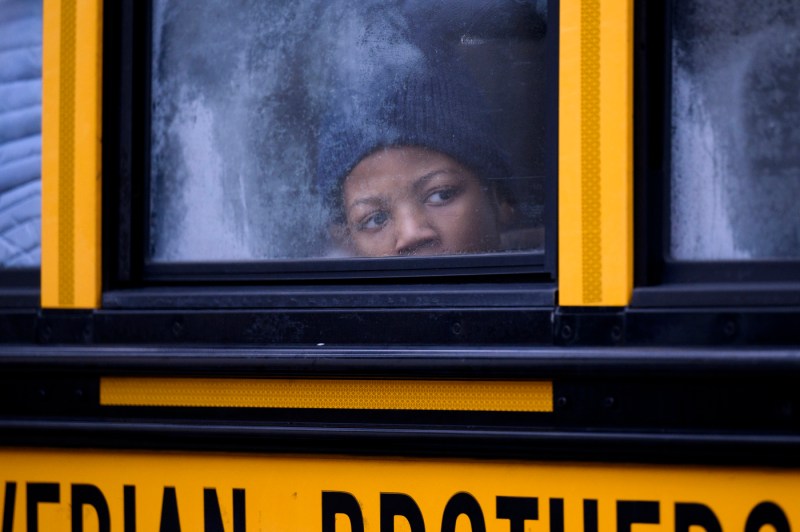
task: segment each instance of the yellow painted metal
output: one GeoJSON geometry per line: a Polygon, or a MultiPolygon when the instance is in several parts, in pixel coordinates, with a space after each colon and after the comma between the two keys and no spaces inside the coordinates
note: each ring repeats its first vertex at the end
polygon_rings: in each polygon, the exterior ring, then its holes
{"type": "Polygon", "coordinates": [[[102,377],[100,387],[100,405],[205,407],[285,408],[478,411],[553,412],[553,398],[552,383],[548,381],[453,381],[391,380],[259,379],[102,377]]]}
{"type": "MultiPolygon", "coordinates": [[[[614,465],[493,461],[386,459],[133,452],[22,450],[0,449],[0,501],[9,501],[10,483],[14,483],[13,532],[29,531],[25,508],[32,507],[39,520],[38,530],[70,531],[73,508],[83,516],[85,532],[97,531],[97,512],[92,506],[73,504],[75,485],[94,486],[107,507],[111,530],[134,530],[123,526],[125,512],[136,517],[136,530],[209,530],[204,523],[204,490],[208,489],[219,506],[224,531],[291,531],[322,530],[322,492],[346,492],[356,498],[366,532],[380,531],[381,493],[407,494],[420,511],[426,530],[442,530],[445,507],[454,495],[465,492],[473,498],[489,532],[520,530],[510,526],[510,520],[498,517],[497,496],[536,498],[536,502],[526,501],[527,510],[536,503],[538,516],[525,521],[524,530],[530,532],[553,530],[584,531],[584,501],[597,501],[597,531],[669,532],[690,529],[676,527],[677,504],[703,504],[718,520],[722,531],[742,531],[756,506],[768,502],[774,518],[776,508],[786,516],[790,530],[800,526],[800,472],[792,469],[762,469],[702,467],[614,465]],[[657,523],[638,523],[619,527],[621,501],[648,501],[658,506],[657,523]],[[180,528],[161,527],[165,491],[173,487],[180,528]],[[29,505],[32,484],[48,484],[57,491],[58,501],[29,505]],[[246,526],[233,527],[234,489],[243,490],[246,526]],[[564,512],[564,528],[550,526],[559,520],[551,505],[560,498],[564,512]],[[136,494],[124,503],[125,485],[136,494]]],[[[342,514],[336,520],[336,531],[350,531],[349,519],[342,514]]],[[[395,516],[396,530],[410,530],[407,520],[395,516]]],[[[457,530],[471,530],[466,516],[459,516],[457,530]]]]}
{"type": "Polygon", "coordinates": [[[42,139],[42,306],[49,308],[95,308],[99,306],[101,283],[100,245],[101,191],[101,120],[102,0],[44,0],[43,13],[43,106],[42,139]]]}
{"type": "Polygon", "coordinates": [[[559,304],[566,306],[623,306],[628,304],[633,284],[632,158],[633,74],[633,0],[576,0],[560,3],[559,150],[559,304]]]}

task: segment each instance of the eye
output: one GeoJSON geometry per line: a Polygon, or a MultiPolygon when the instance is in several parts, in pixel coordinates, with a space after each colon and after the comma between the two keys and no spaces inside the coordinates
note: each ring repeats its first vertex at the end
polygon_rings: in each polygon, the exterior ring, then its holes
{"type": "Polygon", "coordinates": [[[447,203],[458,195],[460,191],[457,187],[447,187],[436,190],[429,194],[426,200],[426,203],[437,205],[442,205],[447,203]]]}
{"type": "Polygon", "coordinates": [[[389,214],[385,211],[376,211],[368,215],[360,221],[357,227],[360,230],[364,231],[377,230],[383,227],[389,221],[389,214]]]}

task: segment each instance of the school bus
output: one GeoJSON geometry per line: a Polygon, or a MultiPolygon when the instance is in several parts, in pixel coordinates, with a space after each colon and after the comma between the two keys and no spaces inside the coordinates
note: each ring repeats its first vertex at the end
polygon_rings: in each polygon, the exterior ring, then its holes
{"type": "MultiPolygon", "coordinates": [[[[656,532],[787,531],[800,525],[800,219],[796,205],[800,188],[797,135],[800,10],[793,2],[597,0],[391,3],[391,18],[368,2],[259,2],[183,4],[171,1],[45,0],[42,8],[41,261],[0,269],[0,450],[3,531],[139,531],[372,530],[656,532]],[[353,26],[355,47],[385,33],[401,45],[386,57],[415,61],[426,39],[401,40],[420,28],[483,61],[486,83],[495,81],[501,116],[536,117],[521,150],[539,153],[528,211],[542,240],[536,249],[457,256],[374,258],[328,254],[240,256],[232,240],[314,214],[313,201],[256,210],[259,185],[282,194],[281,183],[243,183],[241,192],[213,180],[242,162],[236,150],[270,152],[271,136],[254,151],[225,120],[247,125],[255,115],[278,135],[308,127],[275,118],[283,103],[271,97],[255,113],[240,113],[250,89],[293,99],[328,93],[303,81],[323,68],[313,61],[325,48],[344,53],[336,28],[353,26]],[[309,68],[282,67],[285,54],[305,54],[309,68]],[[223,208],[206,197],[229,197],[234,191],[241,208],[223,208]],[[225,216],[243,220],[244,232],[225,232],[225,216]],[[529,84],[507,74],[514,69],[533,69],[529,84]],[[505,63],[485,54],[514,50],[505,63]],[[198,193],[182,196],[205,171],[198,193]],[[238,54],[256,43],[264,53],[238,54]],[[248,78],[254,65],[270,74],[248,78]]],[[[296,139],[274,163],[311,176],[313,151],[296,139]]],[[[371,65],[376,46],[347,69],[371,65]]]]}

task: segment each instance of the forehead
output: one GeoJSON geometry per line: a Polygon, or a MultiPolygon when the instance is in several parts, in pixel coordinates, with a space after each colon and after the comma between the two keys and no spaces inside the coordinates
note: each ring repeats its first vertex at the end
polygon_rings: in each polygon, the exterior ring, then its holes
{"type": "Polygon", "coordinates": [[[472,174],[465,167],[449,156],[440,152],[417,147],[391,147],[378,150],[361,160],[348,175],[345,181],[345,194],[360,189],[386,185],[398,186],[400,182],[412,182],[425,176],[432,172],[444,171],[465,174],[472,174]]]}

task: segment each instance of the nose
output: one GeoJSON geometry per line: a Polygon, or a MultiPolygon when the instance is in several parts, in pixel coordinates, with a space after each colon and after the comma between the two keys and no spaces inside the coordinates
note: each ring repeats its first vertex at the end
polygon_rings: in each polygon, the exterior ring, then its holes
{"type": "Polygon", "coordinates": [[[395,250],[398,255],[406,255],[417,254],[429,250],[433,252],[433,248],[438,241],[437,234],[425,213],[423,208],[410,206],[398,209],[395,215],[395,229],[396,233],[395,250]]]}

